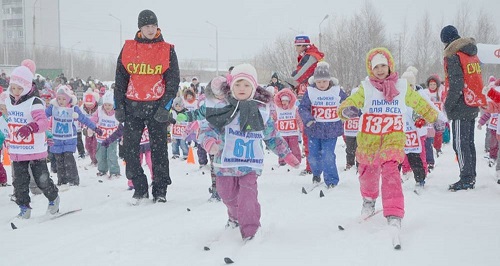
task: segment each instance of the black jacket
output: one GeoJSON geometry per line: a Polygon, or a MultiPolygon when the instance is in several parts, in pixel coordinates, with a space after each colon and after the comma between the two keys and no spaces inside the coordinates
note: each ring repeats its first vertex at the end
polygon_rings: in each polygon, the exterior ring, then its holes
{"type": "MultiPolygon", "coordinates": [[[[162,75],[165,82],[165,92],[160,99],[153,101],[134,101],[126,98],[126,94],[130,77],[130,75],[122,64],[122,59],[123,47],[118,58],[115,80],[115,90],[114,94],[115,102],[115,109],[120,109],[124,110],[125,116],[131,116],[143,118],[152,118],[156,113],[159,108],[164,108],[170,101],[176,97],[177,92],[180,80],[178,61],[173,45],[170,47],[170,62],[168,70],[162,75]]],[[[144,38],[139,38],[138,31],[134,40],[140,43],[152,43],[163,42],[164,40],[161,34],[158,37],[151,40],[144,38]]]]}
{"type": "Polygon", "coordinates": [[[448,45],[444,51],[444,59],[447,64],[447,69],[444,69],[448,75],[449,89],[444,105],[447,117],[452,120],[473,120],[478,116],[479,108],[466,105],[463,94],[464,82],[464,75],[459,57],[457,54],[459,51],[471,56],[477,55],[477,47],[473,38],[459,38],[448,45]]]}

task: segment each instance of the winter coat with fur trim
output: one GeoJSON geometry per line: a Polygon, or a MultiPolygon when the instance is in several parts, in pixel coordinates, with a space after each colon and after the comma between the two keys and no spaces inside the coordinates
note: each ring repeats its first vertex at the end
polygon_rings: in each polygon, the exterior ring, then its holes
{"type": "MultiPolygon", "coordinates": [[[[221,159],[225,142],[225,128],[219,130],[205,120],[200,123],[200,128],[198,140],[207,151],[209,151],[208,143],[215,141],[219,147],[218,153],[214,155],[214,170],[217,176],[243,176],[251,172],[255,171],[257,175],[261,175],[262,171],[263,170],[249,167],[221,168],[221,159]]],[[[280,137],[274,125],[274,121],[270,115],[268,120],[264,122],[265,128],[263,131],[265,145],[282,159],[291,152],[287,144],[282,137],[280,137]]],[[[261,106],[269,105],[273,97],[264,89],[260,87],[257,87],[254,99],[264,103],[261,106]]],[[[226,95],[230,95],[229,86],[223,90],[225,90],[226,95]]]]}
{"type": "Polygon", "coordinates": [[[464,75],[468,74],[463,73],[461,63],[457,53],[462,52],[468,55],[473,56],[477,54],[477,47],[473,38],[459,38],[448,45],[444,51],[444,59],[446,68],[445,71],[448,75],[449,88],[444,105],[447,117],[452,120],[472,120],[478,117],[479,109],[478,107],[470,107],[465,103],[463,94],[464,82],[464,75]]]}
{"type": "MultiPolygon", "coordinates": [[[[290,99],[289,107],[294,106],[295,106],[297,102],[297,98],[294,92],[289,89],[284,89],[280,91],[274,96],[274,104],[279,108],[283,109],[283,107],[281,101],[281,97],[287,95],[290,99]]],[[[303,131],[303,124],[297,107],[296,111],[297,109],[296,115],[298,127],[301,132],[303,131]]],[[[276,123],[276,112],[275,110],[273,118],[276,123]]]]}

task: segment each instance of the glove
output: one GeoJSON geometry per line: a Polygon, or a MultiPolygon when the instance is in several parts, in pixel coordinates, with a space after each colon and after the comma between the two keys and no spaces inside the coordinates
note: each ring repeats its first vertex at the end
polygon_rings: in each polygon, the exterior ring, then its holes
{"type": "Polygon", "coordinates": [[[359,116],[359,112],[357,108],[352,106],[350,106],[342,110],[342,116],[346,117],[347,118],[354,118],[359,116]]]}
{"type": "Polygon", "coordinates": [[[54,145],[54,141],[53,138],[47,138],[47,145],[49,146],[53,146],[54,145]]]}
{"type": "Polygon", "coordinates": [[[417,118],[419,119],[416,119],[415,123],[414,123],[417,128],[423,128],[421,127],[425,126],[426,122],[425,119],[421,118],[417,118]]]}
{"type": "Polygon", "coordinates": [[[204,149],[211,155],[216,155],[219,151],[219,144],[222,143],[221,141],[214,138],[209,138],[204,144],[204,149]]]}
{"type": "Polygon", "coordinates": [[[101,142],[101,146],[103,146],[107,148],[108,148],[111,143],[111,140],[110,142],[109,138],[106,139],[101,142]]]}
{"type": "Polygon", "coordinates": [[[102,133],[104,133],[102,129],[97,127],[98,128],[95,128],[94,132],[98,135],[100,136],[104,134],[102,133]]]}
{"type": "Polygon", "coordinates": [[[125,121],[125,110],[122,108],[117,108],[119,109],[115,109],[115,118],[121,123],[125,121]]]}
{"type": "Polygon", "coordinates": [[[16,136],[21,138],[24,139],[30,135],[32,133],[38,132],[39,128],[37,123],[33,122],[31,122],[26,125],[25,125],[18,129],[17,133],[16,131],[16,136]]]}
{"type": "Polygon", "coordinates": [[[481,130],[482,129],[482,125],[480,124],[478,124],[477,127],[478,130],[481,130]]]}
{"type": "Polygon", "coordinates": [[[179,122],[186,122],[188,119],[187,115],[183,114],[184,113],[179,113],[176,118],[176,121],[179,122]]]}
{"type": "Polygon", "coordinates": [[[289,165],[297,169],[299,168],[300,164],[299,160],[291,153],[289,153],[284,159],[285,162],[289,165]]]}
{"type": "Polygon", "coordinates": [[[154,116],[154,119],[159,122],[162,123],[167,122],[169,119],[171,114],[170,113],[170,112],[163,107],[160,107],[156,112],[154,116]]]}

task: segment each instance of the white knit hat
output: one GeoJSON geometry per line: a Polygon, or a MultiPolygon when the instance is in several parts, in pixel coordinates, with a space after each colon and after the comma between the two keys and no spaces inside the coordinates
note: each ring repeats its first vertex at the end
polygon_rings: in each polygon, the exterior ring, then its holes
{"type": "Polygon", "coordinates": [[[230,87],[234,98],[233,88],[234,84],[239,80],[245,80],[249,82],[252,86],[252,92],[248,100],[253,99],[256,89],[258,86],[257,79],[257,72],[255,68],[251,65],[249,64],[241,64],[234,67],[231,73],[231,80],[230,87]]]}
{"type": "Polygon", "coordinates": [[[388,60],[383,54],[379,53],[374,56],[373,57],[371,61],[372,70],[378,65],[380,64],[389,65],[388,60]]]}
{"type": "Polygon", "coordinates": [[[113,104],[114,106],[114,95],[113,91],[109,90],[111,91],[107,91],[103,96],[102,99],[103,104],[107,103],[109,104],[113,104]]]}
{"type": "Polygon", "coordinates": [[[23,89],[23,93],[22,91],[21,96],[23,96],[27,94],[31,91],[32,88],[33,74],[28,67],[24,66],[19,66],[14,69],[11,74],[10,80],[10,84],[15,84],[21,86],[23,89]]]}

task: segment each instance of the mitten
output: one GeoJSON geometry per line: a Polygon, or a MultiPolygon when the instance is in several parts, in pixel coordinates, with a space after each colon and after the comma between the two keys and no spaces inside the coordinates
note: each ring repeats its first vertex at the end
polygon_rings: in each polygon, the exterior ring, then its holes
{"type": "Polygon", "coordinates": [[[426,122],[425,119],[421,118],[417,118],[415,122],[414,123],[417,128],[423,128],[421,127],[425,126],[426,122]]]}
{"type": "Polygon", "coordinates": [[[298,159],[291,153],[289,153],[284,159],[285,162],[289,165],[295,168],[299,168],[300,163],[298,159]]]}
{"type": "Polygon", "coordinates": [[[159,122],[162,123],[167,122],[169,119],[171,114],[170,113],[170,112],[163,107],[159,107],[154,116],[154,119],[159,122]]]}
{"type": "Polygon", "coordinates": [[[106,139],[101,142],[101,146],[103,146],[107,148],[108,148],[111,143],[111,140],[110,142],[109,138],[106,139]]]}
{"type": "Polygon", "coordinates": [[[351,106],[342,110],[342,116],[346,117],[347,118],[354,118],[359,116],[359,112],[358,109],[352,106],[351,106]]]}
{"type": "Polygon", "coordinates": [[[49,146],[53,146],[54,145],[54,141],[53,138],[47,138],[47,145],[49,146]]]}
{"type": "Polygon", "coordinates": [[[94,132],[98,135],[100,136],[104,134],[102,133],[104,133],[102,129],[97,127],[98,128],[95,128],[94,132]]]}
{"type": "Polygon", "coordinates": [[[25,125],[18,129],[17,133],[16,131],[16,136],[20,137],[23,139],[27,137],[32,133],[38,132],[39,128],[37,123],[33,122],[31,122],[26,125],[25,125]]]}
{"type": "Polygon", "coordinates": [[[187,115],[183,114],[184,113],[179,113],[176,118],[176,121],[179,122],[186,122],[188,119],[187,115]]]}

